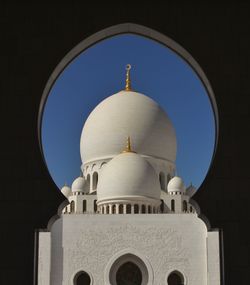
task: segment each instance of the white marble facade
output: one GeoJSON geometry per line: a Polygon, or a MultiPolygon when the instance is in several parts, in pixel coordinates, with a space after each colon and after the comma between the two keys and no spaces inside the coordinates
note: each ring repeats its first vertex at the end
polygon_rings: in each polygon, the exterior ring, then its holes
{"type": "Polygon", "coordinates": [[[65,185],[61,190],[69,202],[58,216],[51,220],[47,229],[39,231],[38,266],[38,285],[45,285],[144,285],[148,284],[167,285],[220,285],[220,254],[219,231],[213,230],[201,219],[199,207],[191,198],[197,189],[191,185],[187,188],[180,177],[175,176],[176,141],[175,132],[170,120],[158,104],[144,95],[131,90],[129,69],[127,69],[126,89],[107,98],[94,109],[85,123],[81,137],[80,150],[83,163],[81,167],[83,175],[75,180],[71,187],[65,185]]]}

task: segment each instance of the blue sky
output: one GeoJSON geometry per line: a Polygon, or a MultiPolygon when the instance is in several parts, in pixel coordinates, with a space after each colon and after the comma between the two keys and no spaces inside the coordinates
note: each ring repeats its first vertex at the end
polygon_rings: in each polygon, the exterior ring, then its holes
{"type": "Polygon", "coordinates": [[[209,167],[213,153],[215,138],[215,127],[213,111],[205,89],[200,80],[193,70],[182,58],[166,47],[152,40],[136,35],[127,34],[117,36],[104,40],[84,51],[70,63],[57,79],[51,90],[45,105],[42,121],[42,145],[45,158],[49,171],[55,183],[60,188],[66,183],[70,186],[74,179],[79,176],[81,163],[80,154],[80,137],[83,125],[91,111],[105,98],[123,89],[125,85],[125,67],[129,62],[132,66],[131,75],[133,89],[150,97],[159,103],[169,116],[176,131],[177,139],[177,174],[183,177],[186,186],[192,182],[197,188],[203,182],[209,167]]]}

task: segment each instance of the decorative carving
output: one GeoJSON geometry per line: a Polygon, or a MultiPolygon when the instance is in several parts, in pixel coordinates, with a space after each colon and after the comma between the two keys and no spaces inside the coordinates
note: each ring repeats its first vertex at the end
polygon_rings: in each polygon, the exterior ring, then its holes
{"type": "MultiPolygon", "coordinates": [[[[91,272],[96,284],[103,284],[105,268],[109,259],[118,252],[127,248],[133,248],[140,252],[149,259],[154,268],[155,278],[158,280],[163,280],[168,269],[173,266],[184,268],[188,269],[189,265],[187,255],[188,249],[183,248],[182,241],[182,237],[176,229],[142,224],[144,225],[136,225],[128,224],[118,225],[96,226],[92,224],[91,227],[86,226],[83,231],[83,227],[75,232],[64,236],[63,246],[64,248],[64,256],[67,256],[64,266],[67,270],[66,276],[78,269],[82,269],[91,272]]],[[[65,281],[66,283],[70,281],[65,281]]]]}

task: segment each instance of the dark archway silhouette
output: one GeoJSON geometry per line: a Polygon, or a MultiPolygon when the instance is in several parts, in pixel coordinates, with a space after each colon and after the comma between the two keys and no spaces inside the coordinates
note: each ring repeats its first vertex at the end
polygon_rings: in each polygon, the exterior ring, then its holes
{"type": "Polygon", "coordinates": [[[87,208],[86,200],[83,200],[83,213],[86,212],[87,208]]]}
{"type": "Polygon", "coordinates": [[[171,201],[171,211],[174,212],[175,212],[175,201],[173,198],[171,201]]]}
{"type": "Polygon", "coordinates": [[[91,284],[91,280],[89,275],[85,272],[83,271],[78,273],[77,273],[74,279],[74,285],[89,285],[91,284]]]}
{"type": "Polygon", "coordinates": [[[140,205],[136,204],[134,206],[134,213],[137,214],[139,213],[139,206],[140,205]]]}
{"type": "Polygon", "coordinates": [[[98,173],[96,172],[94,172],[93,177],[93,188],[92,186],[93,190],[96,190],[98,182],[98,173]]]}
{"type": "Polygon", "coordinates": [[[134,263],[129,261],[121,265],[118,270],[116,274],[116,284],[119,285],[141,285],[142,283],[142,273],[139,267],[134,263]]]}
{"type": "Polygon", "coordinates": [[[171,273],[168,277],[167,281],[168,283],[166,284],[171,285],[184,285],[184,278],[182,274],[179,272],[175,271],[171,273]]]}
{"type": "Polygon", "coordinates": [[[127,214],[131,214],[131,206],[132,205],[128,204],[126,206],[126,212],[127,214]]]}
{"type": "Polygon", "coordinates": [[[187,201],[185,199],[183,202],[183,211],[186,212],[188,208],[187,203],[187,201]]]}

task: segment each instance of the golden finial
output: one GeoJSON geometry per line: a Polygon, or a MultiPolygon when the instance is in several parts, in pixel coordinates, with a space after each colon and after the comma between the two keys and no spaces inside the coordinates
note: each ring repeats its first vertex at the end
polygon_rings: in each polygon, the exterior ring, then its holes
{"type": "Polygon", "coordinates": [[[132,90],[131,87],[130,72],[131,66],[132,65],[128,64],[126,66],[126,84],[125,89],[126,91],[130,91],[132,90]]]}
{"type": "Polygon", "coordinates": [[[136,152],[132,151],[131,144],[131,140],[129,135],[127,138],[127,143],[126,147],[123,151],[123,153],[134,153],[136,152]]]}

